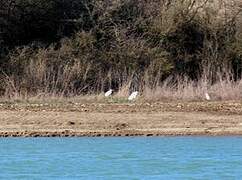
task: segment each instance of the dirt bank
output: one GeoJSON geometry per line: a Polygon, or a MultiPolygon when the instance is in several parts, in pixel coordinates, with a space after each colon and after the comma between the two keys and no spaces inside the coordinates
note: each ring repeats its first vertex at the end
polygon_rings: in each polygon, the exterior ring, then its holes
{"type": "Polygon", "coordinates": [[[242,135],[242,103],[238,102],[212,102],[210,103],[202,102],[186,103],[151,103],[129,104],[110,104],[106,103],[100,104],[77,104],[23,104],[19,103],[15,104],[0,104],[0,137],[6,137],[11,136],[15,137],[19,136],[34,137],[42,136],[46,137],[63,136],[164,136],[169,135],[173,136],[182,135],[209,135],[213,136],[220,135],[242,135]]]}

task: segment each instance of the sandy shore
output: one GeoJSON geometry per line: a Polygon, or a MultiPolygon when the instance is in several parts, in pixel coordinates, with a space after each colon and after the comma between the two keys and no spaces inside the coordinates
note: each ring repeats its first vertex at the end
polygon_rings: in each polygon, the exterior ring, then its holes
{"type": "Polygon", "coordinates": [[[242,135],[242,103],[238,102],[193,102],[191,103],[150,103],[128,104],[90,104],[73,103],[69,104],[0,104],[0,136],[3,137],[51,137],[88,136],[169,136],[192,135],[208,135],[212,136],[227,135],[242,135]]]}

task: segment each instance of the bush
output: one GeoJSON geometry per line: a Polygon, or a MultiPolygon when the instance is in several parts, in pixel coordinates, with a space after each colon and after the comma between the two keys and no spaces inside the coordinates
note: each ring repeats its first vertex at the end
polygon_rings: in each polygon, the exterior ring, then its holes
{"type": "Polygon", "coordinates": [[[13,47],[14,46],[22,45],[30,43],[33,41],[37,41],[50,43],[60,39],[61,38],[69,35],[79,28],[83,27],[87,29],[90,25],[88,11],[89,5],[91,1],[79,0],[37,0],[1,0],[0,12],[1,18],[0,17],[1,30],[3,34],[2,39],[6,45],[13,47]]]}
{"type": "Polygon", "coordinates": [[[47,0],[13,0],[2,0],[0,12],[1,16],[0,21],[2,34],[0,34],[1,56],[0,68],[2,69],[2,78],[5,82],[1,85],[4,92],[11,96],[11,92],[23,94],[51,93],[65,95],[78,94],[103,91],[109,88],[119,89],[129,82],[129,89],[135,89],[154,88],[170,76],[179,77],[183,76],[198,82],[202,78],[214,84],[218,79],[217,74],[227,74],[232,71],[231,79],[241,79],[242,63],[241,50],[240,11],[235,4],[226,1],[226,7],[221,0],[212,2],[206,1],[179,1],[173,0],[161,1],[153,0],[148,2],[144,0],[123,0],[117,1],[101,0],[97,1],[79,0],[47,0]],[[226,17],[222,11],[226,11],[226,17]]]}

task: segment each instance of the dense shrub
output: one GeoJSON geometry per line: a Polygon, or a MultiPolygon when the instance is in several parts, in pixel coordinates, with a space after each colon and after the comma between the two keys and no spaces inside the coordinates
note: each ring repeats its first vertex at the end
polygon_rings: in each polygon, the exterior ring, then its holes
{"type": "Polygon", "coordinates": [[[7,45],[13,46],[31,43],[31,41],[52,42],[57,40],[67,35],[74,31],[77,27],[86,28],[90,28],[90,19],[88,13],[89,3],[87,3],[91,1],[79,0],[15,0],[2,0],[0,6],[0,17],[1,30],[3,34],[2,39],[5,43],[7,45]]]}
{"type": "Polygon", "coordinates": [[[167,0],[162,1],[158,0],[117,0],[113,1],[105,0],[92,1],[86,0],[2,0],[0,6],[0,33],[1,60],[0,67],[2,72],[1,76],[4,83],[0,85],[2,90],[5,94],[18,93],[22,94],[51,93],[68,95],[101,91],[110,88],[119,89],[129,80],[130,89],[141,89],[145,86],[153,87],[163,82],[168,76],[185,76],[196,81],[205,76],[211,83],[216,82],[217,74],[232,72],[231,78],[237,79],[241,77],[242,61],[241,55],[242,51],[240,24],[240,10],[225,0],[227,4],[223,6],[223,0],[219,0],[212,3],[206,0],[185,1],[167,0]],[[221,11],[226,10],[225,16],[221,11]]]}

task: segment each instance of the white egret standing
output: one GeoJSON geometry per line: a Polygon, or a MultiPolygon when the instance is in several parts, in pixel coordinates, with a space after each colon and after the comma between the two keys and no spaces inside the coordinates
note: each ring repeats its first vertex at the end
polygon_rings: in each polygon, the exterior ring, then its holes
{"type": "Polygon", "coordinates": [[[209,101],[211,100],[211,98],[207,92],[206,91],[205,96],[206,100],[209,101]]]}
{"type": "Polygon", "coordinates": [[[137,96],[138,95],[138,91],[136,91],[132,93],[131,94],[128,98],[129,102],[130,101],[134,100],[137,96]]]}
{"type": "Polygon", "coordinates": [[[113,91],[111,88],[110,90],[105,93],[105,97],[108,97],[112,95],[113,91]]]}

